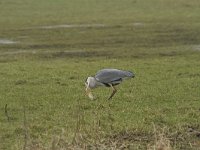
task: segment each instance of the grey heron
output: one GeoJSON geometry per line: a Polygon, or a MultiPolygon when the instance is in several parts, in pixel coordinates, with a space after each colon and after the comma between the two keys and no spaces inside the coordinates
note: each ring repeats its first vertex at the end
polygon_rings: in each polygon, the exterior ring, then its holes
{"type": "Polygon", "coordinates": [[[86,93],[89,97],[90,99],[94,99],[93,94],[92,96],[91,90],[100,86],[111,87],[112,89],[112,93],[108,99],[110,99],[114,96],[117,91],[115,87],[116,85],[120,84],[123,80],[127,79],[132,78],[135,76],[132,71],[127,71],[115,69],[101,69],[103,70],[99,70],[94,77],[88,77],[85,82],[86,89],[86,93]]]}

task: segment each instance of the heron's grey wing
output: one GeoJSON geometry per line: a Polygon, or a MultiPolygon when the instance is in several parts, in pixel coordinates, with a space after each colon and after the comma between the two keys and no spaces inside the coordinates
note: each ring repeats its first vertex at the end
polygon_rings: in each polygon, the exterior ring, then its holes
{"type": "Polygon", "coordinates": [[[110,82],[121,80],[125,78],[130,78],[134,76],[132,72],[126,71],[115,69],[103,69],[99,71],[98,71],[95,77],[97,81],[104,83],[112,83],[110,82]]]}

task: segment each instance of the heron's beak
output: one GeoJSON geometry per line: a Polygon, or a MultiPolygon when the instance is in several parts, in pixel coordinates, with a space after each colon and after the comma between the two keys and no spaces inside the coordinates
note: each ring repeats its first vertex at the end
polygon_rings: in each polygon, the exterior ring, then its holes
{"type": "Polygon", "coordinates": [[[91,92],[91,90],[87,85],[86,89],[86,93],[91,100],[94,100],[94,97],[91,92]]]}

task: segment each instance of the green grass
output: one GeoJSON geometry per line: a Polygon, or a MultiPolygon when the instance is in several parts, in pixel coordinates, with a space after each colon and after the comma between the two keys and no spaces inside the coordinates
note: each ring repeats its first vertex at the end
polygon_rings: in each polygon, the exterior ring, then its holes
{"type": "Polygon", "coordinates": [[[200,145],[199,141],[200,123],[200,43],[200,12],[199,8],[200,4],[198,0],[187,1],[159,0],[146,1],[142,0],[100,0],[55,0],[32,0],[28,1],[22,0],[2,0],[0,4],[0,39],[14,40],[18,43],[8,45],[0,43],[0,145],[0,149],[22,149],[27,141],[26,149],[59,149],[70,146],[76,132],[76,142],[73,146],[78,145],[83,148],[84,143],[87,148],[106,146],[110,148],[120,149],[123,144],[131,147],[127,149],[150,149],[157,144],[156,139],[159,134],[164,134],[165,141],[169,140],[172,149],[197,149],[200,145]],[[84,82],[87,77],[93,75],[102,68],[116,68],[135,72],[136,78],[123,82],[118,88],[118,92],[111,101],[106,101],[111,91],[107,88],[98,88],[93,91],[98,100],[92,101],[85,95],[84,82]],[[56,25],[76,25],[75,27],[46,29],[42,27],[56,25]],[[5,113],[5,107],[6,103],[9,121],[5,113]],[[88,27],[82,27],[78,25],[92,25],[88,27]],[[79,138],[80,134],[85,138],[79,138]],[[115,141],[118,145],[112,145],[115,141]]]}

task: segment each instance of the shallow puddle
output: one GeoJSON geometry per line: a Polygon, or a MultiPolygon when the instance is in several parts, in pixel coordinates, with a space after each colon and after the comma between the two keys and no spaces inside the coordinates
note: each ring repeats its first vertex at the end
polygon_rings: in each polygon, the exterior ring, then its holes
{"type": "Polygon", "coordinates": [[[144,26],[144,23],[138,22],[136,22],[131,25],[135,26],[144,26]]]}
{"type": "Polygon", "coordinates": [[[102,51],[87,51],[79,50],[75,50],[67,51],[69,50],[63,51],[41,51],[31,50],[33,51],[27,50],[28,51],[22,50],[20,50],[18,51],[1,52],[0,55],[1,56],[5,55],[9,55],[26,54],[39,54],[37,55],[43,58],[56,58],[73,57],[92,57],[97,56],[95,57],[107,56],[112,55],[108,52],[102,51]]]}
{"type": "Polygon", "coordinates": [[[193,50],[198,51],[200,51],[200,45],[194,45],[193,48],[193,50]]]}
{"type": "Polygon", "coordinates": [[[72,25],[68,24],[64,24],[62,25],[56,25],[42,26],[37,28],[47,29],[51,29],[64,28],[87,28],[94,27],[99,28],[107,26],[104,24],[70,24],[72,25]]]}
{"type": "Polygon", "coordinates": [[[0,44],[13,44],[17,43],[17,42],[10,40],[4,39],[0,39],[0,44]]]}

